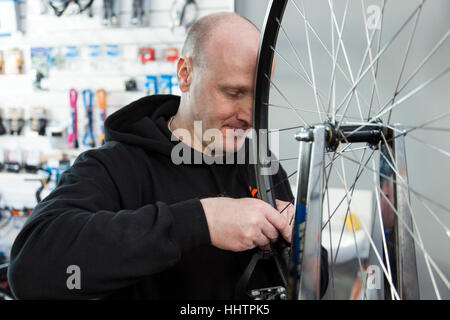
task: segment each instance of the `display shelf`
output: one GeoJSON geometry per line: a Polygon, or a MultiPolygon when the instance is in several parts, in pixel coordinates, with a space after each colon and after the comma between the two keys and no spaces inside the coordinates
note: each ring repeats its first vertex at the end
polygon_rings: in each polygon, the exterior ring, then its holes
{"type": "Polygon", "coordinates": [[[14,94],[18,95],[23,94],[32,93],[33,87],[34,75],[33,73],[21,74],[14,75],[0,74],[0,96],[14,94]]]}

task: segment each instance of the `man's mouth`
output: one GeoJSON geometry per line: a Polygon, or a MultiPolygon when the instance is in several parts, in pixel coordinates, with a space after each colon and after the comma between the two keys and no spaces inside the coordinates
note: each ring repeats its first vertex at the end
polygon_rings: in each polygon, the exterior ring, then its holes
{"type": "Polygon", "coordinates": [[[224,126],[225,129],[236,130],[245,130],[245,128],[243,127],[238,127],[226,125],[227,126],[224,126]]]}
{"type": "Polygon", "coordinates": [[[247,133],[248,129],[249,128],[241,126],[237,127],[228,125],[222,127],[225,129],[225,132],[230,131],[231,131],[235,134],[239,134],[244,135],[247,133]]]}
{"type": "Polygon", "coordinates": [[[233,123],[231,124],[227,124],[223,126],[224,129],[236,131],[238,130],[247,131],[249,128],[249,126],[245,124],[237,123],[233,123]]]}

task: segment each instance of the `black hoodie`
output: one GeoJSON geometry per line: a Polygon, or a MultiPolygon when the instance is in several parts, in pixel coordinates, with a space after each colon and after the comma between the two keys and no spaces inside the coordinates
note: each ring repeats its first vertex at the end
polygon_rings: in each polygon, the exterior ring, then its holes
{"type": "MultiPolygon", "coordinates": [[[[56,189],[37,206],[14,242],[8,275],[11,287],[15,296],[22,299],[125,298],[152,299],[234,299],[237,282],[256,249],[237,253],[219,249],[211,245],[207,222],[199,199],[220,196],[238,198],[255,196],[256,183],[252,165],[188,164],[175,165],[170,159],[173,146],[178,142],[172,142],[166,121],[177,112],[180,97],[165,95],[157,95],[139,99],[109,116],[105,123],[106,142],[102,147],[82,153],[70,169],[63,173],[56,189]],[[81,288],[68,289],[67,282],[71,274],[71,265],[79,267],[81,288]]],[[[273,260],[259,262],[249,284],[249,288],[279,285],[280,281],[273,260]]],[[[287,179],[276,187],[276,198],[286,201],[293,200],[287,179]]],[[[283,180],[287,175],[280,169],[274,182],[283,180]]]]}

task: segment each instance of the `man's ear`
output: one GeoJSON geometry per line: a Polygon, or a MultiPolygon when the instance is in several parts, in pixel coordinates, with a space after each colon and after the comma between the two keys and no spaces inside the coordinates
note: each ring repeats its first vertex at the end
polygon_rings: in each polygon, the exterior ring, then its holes
{"type": "Polygon", "coordinates": [[[177,65],[177,79],[179,86],[179,87],[182,92],[186,92],[188,91],[192,81],[192,66],[190,58],[186,57],[187,56],[183,56],[179,58],[177,65]]]}

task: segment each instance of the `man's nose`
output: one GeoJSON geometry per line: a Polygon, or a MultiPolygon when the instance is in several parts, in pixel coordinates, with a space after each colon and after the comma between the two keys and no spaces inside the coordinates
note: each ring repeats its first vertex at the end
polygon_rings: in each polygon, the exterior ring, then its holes
{"type": "Polygon", "coordinates": [[[245,122],[248,127],[252,127],[253,117],[253,99],[248,99],[248,100],[242,103],[239,107],[237,118],[239,120],[245,122]]]}

